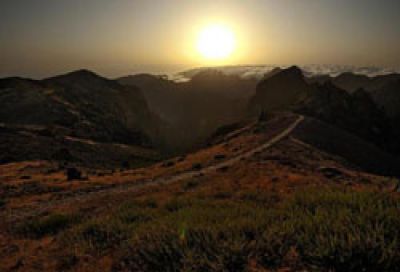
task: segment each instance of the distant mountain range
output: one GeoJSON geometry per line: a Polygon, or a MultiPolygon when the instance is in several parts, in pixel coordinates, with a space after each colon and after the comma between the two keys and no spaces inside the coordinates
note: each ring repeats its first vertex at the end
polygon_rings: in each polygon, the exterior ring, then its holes
{"type": "Polygon", "coordinates": [[[398,130],[396,123],[398,117],[397,113],[387,111],[388,105],[395,109],[400,109],[400,104],[395,103],[400,96],[400,92],[393,91],[393,84],[397,82],[397,74],[363,79],[364,84],[360,84],[355,92],[349,87],[346,91],[336,85],[354,86],[354,82],[360,82],[360,76],[351,74],[341,75],[333,78],[327,77],[322,82],[320,78],[306,78],[300,68],[296,67],[291,68],[271,72],[272,75],[267,75],[257,86],[256,94],[250,102],[249,111],[259,115],[263,112],[290,110],[319,119],[351,132],[377,144],[385,149],[397,152],[399,145],[397,140],[398,130]],[[387,97],[389,92],[392,96],[391,101],[394,105],[388,103],[383,97],[387,97]],[[341,85],[335,81],[339,78],[341,85]],[[376,89],[371,87],[376,85],[376,89]],[[341,79],[345,77],[346,81],[341,79]]]}
{"type": "Polygon", "coordinates": [[[205,140],[208,136],[221,126],[227,124],[235,122],[242,119],[246,116],[246,110],[248,101],[254,94],[257,81],[252,79],[247,80],[233,75],[226,75],[221,72],[209,70],[205,70],[193,76],[190,81],[182,82],[178,83],[167,78],[158,76],[142,74],[124,77],[118,79],[119,83],[130,86],[137,86],[141,89],[149,104],[151,109],[162,118],[167,121],[168,126],[164,126],[165,145],[173,150],[185,148],[198,144],[205,140]]]}
{"type": "Polygon", "coordinates": [[[297,66],[273,68],[259,78],[230,74],[214,69],[203,69],[187,72],[185,80],[176,81],[164,76],[144,74],[132,75],[110,80],[87,70],[81,70],[42,80],[15,78],[0,79],[0,260],[0,271],[337,271],[399,271],[400,263],[398,230],[400,226],[400,74],[393,73],[375,76],[368,76],[346,72],[336,75],[312,75],[297,66]]]}
{"type": "MultiPolygon", "coordinates": [[[[157,134],[159,122],[156,115],[151,112],[143,95],[137,87],[122,86],[115,81],[106,79],[86,70],[82,70],[39,81],[19,78],[8,78],[0,80],[0,122],[2,126],[0,135],[2,139],[0,147],[2,151],[0,160],[5,161],[25,159],[48,159],[54,156],[59,156],[60,150],[65,150],[68,145],[69,150],[64,157],[74,157],[69,153],[76,153],[76,160],[82,160],[82,153],[91,152],[98,143],[112,145],[115,149],[119,149],[113,144],[121,144],[149,148],[154,146],[152,136],[157,134]],[[71,146],[71,142],[83,144],[88,143],[83,147],[76,145],[71,146]],[[21,156],[21,152],[30,155],[21,156]],[[10,137],[15,141],[9,141],[10,137]]],[[[128,153],[122,148],[118,153],[128,153]]]]}
{"type": "MultiPolygon", "coordinates": [[[[283,65],[239,65],[237,66],[204,67],[192,69],[175,74],[170,74],[169,76],[171,80],[182,81],[189,80],[194,75],[202,71],[207,70],[219,71],[227,75],[235,75],[244,78],[251,78],[259,80],[263,78],[265,74],[269,73],[276,68],[285,69],[290,67],[290,65],[287,66],[283,65]]],[[[335,77],[341,74],[348,73],[359,75],[364,75],[370,77],[374,77],[380,75],[385,75],[395,73],[400,74],[400,67],[394,68],[369,66],[365,67],[360,67],[348,65],[303,65],[299,67],[307,77],[326,75],[331,77],[335,77]]]]}
{"type": "MultiPolygon", "coordinates": [[[[29,158],[34,159],[45,159],[71,157],[79,162],[93,161],[93,157],[102,158],[101,163],[119,164],[123,161],[140,161],[138,149],[158,155],[150,158],[146,155],[146,160],[151,160],[161,154],[165,155],[186,152],[203,146],[211,136],[225,127],[250,121],[275,112],[295,112],[322,122],[330,127],[330,131],[336,129],[349,133],[361,141],[365,141],[388,153],[400,155],[400,129],[398,125],[400,118],[400,75],[386,70],[363,69],[372,73],[387,73],[373,77],[348,72],[336,75],[314,74],[295,66],[286,68],[276,67],[261,75],[260,79],[237,72],[250,71],[248,66],[227,68],[223,71],[216,69],[196,69],[180,74],[190,80],[180,81],[172,80],[165,76],[142,74],[127,76],[113,80],[107,79],[87,70],[82,70],[42,80],[11,78],[0,79],[0,137],[1,161],[5,162],[29,158]],[[104,155],[104,150],[112,151],[114,156],[104,155]]],[[[260,66],[258,71],[265,71],[266,67],[260,66]]]]}

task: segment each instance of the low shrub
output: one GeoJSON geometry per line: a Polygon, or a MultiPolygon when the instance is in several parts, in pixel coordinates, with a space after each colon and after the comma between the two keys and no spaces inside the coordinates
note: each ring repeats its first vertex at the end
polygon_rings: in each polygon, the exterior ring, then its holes
{"type": "Polygon", "coordinates": [[[217,160],[222,160],[226,158],[226,155],[222,154],[218,154],[214,156],[214,159],[217,160]]]}
{"type": "Polygon", "coordinates": [[[31,176],[27,175],[24,175],[19,178],[22,180],[27,180],[31,179],[31,176]]]}
{"type": "Polygon", "coordinates": [[[114,216],[116,218],[124,223],[129,224],[137,223],[136,224],[147,222],[152,220],[156,217],[158,216],[159,212],[154,210],[154,206],[153,204],[149,206],[148,203],[142,203],[128,202],[130,203],[125,203],[120,206],[116,212],[114,216]]]}
{"type": "Polygon", "coordinates": [[[35,238],[40,238],[49,235],[54,235],[66,229],[72,225],[79,222],[79,218],[73,215],[59,214],[53,214],[42,218],[38,218],[30,219],[17,225],[14,231],[19,235],[26,237],[35,238]]]}
{"type": "MultiPolygon", "coordinates": [[[[400,271],[400,236],[398,230],[400,226],[400,201],[388,194],[369,192],[337,191],[328,191],[321,189],[296,193],[292,196],[279,197],[275,194],[251,191],[233,195],[227,194],[217,197],[200,198],[176,197],[162,205],[147,205],[146,201],[124,203],[108,214],[73,226],[62,234],[62,239],[67,247],[81,249],[87,253],[104,254],[112,253],[114,260],[114,270],[135,271],[248,271],[250,266],[265,270],[274,270],[284,267],[289,267],[294,270],[325,271],[400,271]]],[[[38,233],[51,233],[52,227],[38,233]]]]}
{"type": "Polygon", "coordinates": [[[173,214],[165,215],[139,227],[123,250],[120,261],[132,271],[246,271],[251,261],[264,269],[273,269],[290,265],[297,269],[340,271],[397,271],[400,267],[400,254],[398,250],[400,243],[398,232],[400,225],[399,202],[388,195],[362,192],[314,191],[300,193],[270,210],[271,201],[262,202],[262,197],[254,194],[237,203],[231,199],[199,201],[173,210],[173,214]]]}
{"type": "Polygon", "coordinates": [[[66,172],[67,180],[69,181],[78,180],[82,179],[82,175],[81,171],[74,167],[69,167],[71,168],[67,168],[66,172]]]}
{"type": "Polygon", "coordinates": [[[250,191],[244,191],[239,194],[239,199],[243,201],[248,201],[261,204],[268,207],[274,207],[279,203],[281,202],[281,198],[278,193],[274,192],[268,192],[252,190],[250,191]]]}
{"type": "Polygon", "coordinates": [[[154,208],[154,209],[158,207],[158,204],[156,200],[152,198],[148,198],[141,203],[144,207],[153,208],[154,208]]]}
{"type": "Polygon", "coordinates": [[[192,166],[192,170],[198,171],[202,169],[202,164],[200,163],[194,163],[192,166]]]}
{"type": "Polygon", "coordinates": [[[193,189],[199,186],[200,182],[197,180],[190,180],[186,182],[182,185],[182,188],[186,191],[188,191],[193,189]]]}
{"type": "Polygon", "coordinates": [[[252,245],[243,240],[234,238],[225,238],[212,231],[190,229],[183,235],[182,233],[169,231],[159,232],[155,234],[136,237],[130,241],[129,247],[125,250],[129,251],[129,255],[121,260],[123,264],[133,271],[235,271],[243,271],[247,266],[249,259],[252,245]]]}
{"type": "Polygon", "coordinates": [[[232,197],[232,192],[224,191],[220,191],[216,192],[213,196],[215,197],[213,198],[220,199],[228,199],[232,197]]]}
{"type": "Polygon", "coordinates": [[[121,164],[121,169],[129,169],[130,167],[130,162],[128,161],[123,161],[121,164]]]}
{"type": "Polygon", "coordinates": [[[165,209],[169,212],[175,212],[180,210],[186,207],[188,207],[192,205],[192,201],[188,200],[190,199],[177,198],[173,198],[173,199],[169,201],[164,205],[165,209]]]}
{"type": "Polygon", "coordinates": [[[220,172],[225,172],[229,170],[229,166],[223,166],[219,168],[216,170],[220,172]]]}
{"type": "Polygon", "coordinates": [[[63,238],[67,244],[74,243],[78,245],[85,251],[92,252],[101,253],[111,248],[119,246],[121,242],[127,239],[131,233],[131,229],[125,224],[119,220],[113,220],[95,219],[84,223],[70,230],[63,238]]]}
{"type": "Polygon", "coordinates": [[[162,163],[162,167],[168,168],[174,166],[175,164],[175,162],[173,161],[166,161],[162,163]]]}

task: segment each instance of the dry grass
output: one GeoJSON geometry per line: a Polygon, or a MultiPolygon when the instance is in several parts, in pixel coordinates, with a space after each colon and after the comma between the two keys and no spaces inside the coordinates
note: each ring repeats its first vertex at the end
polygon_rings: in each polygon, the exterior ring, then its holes
{"type": "MultiPolygon", "coordinates": [[[[57,204],[42,215],[24,220],[12,225],[0,225],[0,252],[2,260],[0,270],[8,271],[16,267],[21,271],[116,271],[244,271],[252,269],[260,271],[285,267],[314,270],[361,271],[366,263],[373,268],[379,266],[395,272],[400,258],[394,249],[399,246],[397,234],[399,211],[398,201],[390,195],[380,193],[388,188],[388,179],[357,171],[336,158],[302,144],[292,139],[287,139],[269,149],[226,169],[167,185],[146,187],[136,192],[108,194],[83,201],[57,204]],[[337,177],[329,179],[320,171],[321,167],[336,168],[342,173],[337,177]],[[306,189],[308,193],[295,193],[306,189]]],[[[34,209],[41,203],[47,203],[101,186],[124,184],[159,177],[166,177],[191,169],[195,163],[204,167],[224,159],[221,154],[228,158],[268,140],[269,135],[248,131],[227,141],[183,157],[179,157],[146,168],[124,171],[104,171],[82,169],[89,177],[87,181],[68,182],[64,172],[45,162],[30,162],[0,166],[0,198],[5,202],[0,209],[3,215],[13,211],[34,209]],[[20,179],[27,175],[31,179],[20,179]]]]}
{"type": "Polygon", "coordinates": [[[281,199],[276,194],[260,193],[254,191],[241,193],[240,200],[235,196],[198,198],[175,198],[158,207],[148,206],[146,202],[126,202],[109,214],[74,226],[61,235],[62,246],[66,248],[77,248],[81,250],[78,255],[93,254],[97,256],[112,254],[114,269],[130,271],[246,271],[252,263],[263,269],[285,267],[340,271],[360,271],[373,268],[394,271],[400,267],[400,255],[397,250],[400,244],[400,238],[397,231],[400,226],[400,202],[389,195],[363,192],[328,190],[314,190],[297,193],[289,198],[281,199]]]}

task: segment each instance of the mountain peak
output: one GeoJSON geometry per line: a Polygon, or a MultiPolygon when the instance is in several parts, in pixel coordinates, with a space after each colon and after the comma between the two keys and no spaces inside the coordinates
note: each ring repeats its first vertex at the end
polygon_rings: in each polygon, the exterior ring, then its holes
{"type": "Polygon", "coordinates": [[[265,76],[264,80],[259,83],[259,87],[269,82],[269,83],[274,82],[278,84],[282,83],[283,85],[281,86],[286,86],[291,85],[290,89],[291,88],[296,87],[299,85],[303,85],[301,86],[307,85],[304,78],[303,72],[299,67],[295,66],[291,66],[291,67],[284,69],[277,69],[273,70],[270,74],[265,76]]]}
{"type": "Polygon", "coordinates": [[[27,84],[31,85],[36,83],[36,81],[31,79],[19,77],[9,77],[7,78],[1,78],[0,81],[0,88],[10,87],[11,86],[15,87],[16,86],[27,85],[27,84]]]}
{"type": "Polygon", "coordinates": [[[73,71],[68,73],[56,76],[48,79],[49,80],[54,80],[71,79],[78,80],[83,79],[81,80],[94,79],[106,79],[89,70],[85,69],[81,69],[79,70],[73,71]]]}
{"type": "Polygon", "coordinates": [[[304,75],[302,70],[297,66],[291,66],[291,67],[284,69],[275,69],[270,72],[272,73],[267,74],[264,79],[265,80],[276,78],[280,80],[304,80],[304,75]]]}
{"type": "Polygon", "coordinates": [[[257,85],[255,98],[253,97],[250,107],[255,108],[254,112],[259,113],[260,109],[263,111],[277,111],[286,110],[297,104],[301,100],[308,96],[308,94],[313,87],[306,83],[302,70],[296,66],[294,66],[278,71],[269,77],[266,78],[257,85]]]}
{"type": "Polygon", "coordinates": [[[293,65],[295,66],[292,66],[286,69],[286,71],[292,73],[303,74],[302,70],[297,66],[293,65]]]}
{"type": "Polygon", "coordinates": [[[75,85],[79,84],[91,87],[98,85],[111,86],[117,84],[111,80],[104,78],[89,70],[85,69],[81,69],[79,70],[73,71],[66,74],[60,75],[44,80],[45,82],[50,83],[60,84],[67,85],[75,85]]]}
{"type": "Polygon", "coordinates": [[[303,77],[303,71],[297,66],[292,66],[286,69],[284,69],[280,72],[288,75],[292,75],[298,77],[303,77]]]}
{"type": "Polygon", "coordinates": [[[81,69],[79,70],[73,71],[69,73],[65,74],[65,76],[82,77],[94,77],[99,78],[100,76],[93,72],[89,70],[85,69],[81,69]]]}

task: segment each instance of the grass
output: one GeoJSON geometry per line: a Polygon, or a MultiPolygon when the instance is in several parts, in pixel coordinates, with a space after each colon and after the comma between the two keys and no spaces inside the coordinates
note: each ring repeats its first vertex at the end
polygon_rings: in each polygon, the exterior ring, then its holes
{"type": "Polygon", "coordinates": [[[113,270],[144,271],[248,271],[250,267],[262,270],[272,270],[284,267],[290,267],[295,270],[328,271],[400,271],[400,201],[389,194],[370,192],[342,191],[321,189],[309,191],[298,192],[291,196],[282,197],[274,193],[263,193],[254,191],[231,193],[224,197],[176,197],[164,203],[158,203],[153,199],[124,203],[105,215],[70,225],[71,219],[59,217],[51,217],[29,225],[26,231],[40,236],[44,234],[63,232],[60,237],[62,247],[79,249],[83,255],[88,254],[100,256],[111,255],[113,259],[113,270]]]}
{"type": "Polygon", "coordinates": [[[186,182],[182,185],[182,188],[186,191],[187,191],[191,190],[199,186],[200,185],[200,181],[198,180],[190,180],[186,182]]]}
{"type": "Polygon", "coordinates": [[[317,270],[348,271],[397,271],[400,267],[400,254],[398,250],[400,243],[398,231],[400,225],[399,202],[386,195],[377,195],[373,193],[339,192],[308,192],[297,194],[291,199],[274,208],[261,204],[259,200],[267,196],[253,197],[254,201],[211,200],[190,202],[187,206],[138,227],[126,244],[118,263],[122,263],[131,270],[138,271],[245,271],[251,263],[266,269],[288,266],[317,270]]]}
{"type": "Polygon", "coordinates": [[[89,221],[74,228],[72,231],[68,233],[67,240],[63,241],[69,244],[72,243],[79,246],[83,250],[101,254],[101,253],[110,248],[119,246],[121,242],[129,238],[131,232],[131,228],[128,224],[124,224],[122,221],[113,219],[107,220],[105,221],[103,217],[101,220],[95,219],[89,221]]]}
{"type": "Polygon", "coordinates": [[[48,235],[55,235],[61,231],[66,229],[72,225],[77,223],[81,220],[76,215],[57,214],[53,214],[42,218],[36,218],[30,219],[16,226],[14,230],[15,233],[24,237],[33,238],[41,238],[48,235]]]}
{"type": "Polygon", "coordinates": [[[78,248],[85,252],[90,252],[94,254],[100,255],[112,249],[118,248],[125,241],[129,239],[138,225],[154,220],[162,211],[156,209],[157,205],[155,201],[150,199],[140,203],[133,202],[131,203],[125,203],[120,206],[110,215],[103,217],[90,219],[75,226],[62,235],[61,240],[64,245],[71,248],[78,248]]]}
{"type": "Polygon", "coordinates": [[[192,166],[192,170],[198,171],[202,169],[202,167],[203,167],[201,163],[194,163],[192,166]]]}

